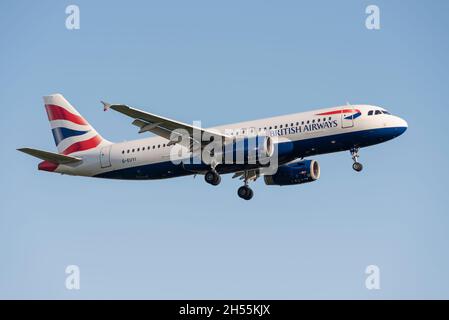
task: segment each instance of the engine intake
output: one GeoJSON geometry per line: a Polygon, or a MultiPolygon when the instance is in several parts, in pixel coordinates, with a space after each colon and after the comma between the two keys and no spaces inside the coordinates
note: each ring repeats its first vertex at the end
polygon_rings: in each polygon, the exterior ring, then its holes
{"type": "Polygon", "coordinates": [[[264,180],[266,185],[277,185],[281,186],[286,185],[293,185],[311,182],[319,179],[320,175],[320,168],[318,162],[315,160],[306,160],[280,166],[277,171],[275,175],[265,175],[264,180]]]}

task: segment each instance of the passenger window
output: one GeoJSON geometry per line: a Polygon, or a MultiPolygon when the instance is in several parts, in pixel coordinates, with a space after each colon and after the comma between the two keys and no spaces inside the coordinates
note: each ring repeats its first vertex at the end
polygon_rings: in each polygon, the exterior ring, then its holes
{"type": "Polygon", "coordinates": [[[280,125],[280,128],[283,128],[283,125],[280,125]]]}
{"type": "Polygon", "coordinates": [[[130,153],[130,150],[128,148],[127,153],[130,153]]]}
{"type": "Polygon", "coordinates": [[[318,119],[317,122],[320,122],[321,120],[322,119],[318,119]]]}
{"type": "Polygon", "coordinates": [[[153,145],[152,148],[155,149],[155,145],[153,145]]]}
{"type": "Polygon", "coordinates": [[[299,122],[296,122],[296,126],[299,126],[299,122]]]}
{"type": "Polygon", "coordinates": [[[311,123],[310,122],[310,120],[307,120],[307,124],[311,123]]]}
{"type": "Polygon", "coordinates": [[[302,120],[301,125],[304,125],[304,121],[303,122],[302,120]]]}

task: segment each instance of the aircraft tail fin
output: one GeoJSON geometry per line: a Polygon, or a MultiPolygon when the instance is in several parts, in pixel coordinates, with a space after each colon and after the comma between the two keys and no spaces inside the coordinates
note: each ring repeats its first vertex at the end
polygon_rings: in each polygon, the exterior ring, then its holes
{"type": "Polygon", "coordinates": [[[57,149],[60,154],[67,155],[76,152],[84,151],[96,148],[103,142],[108,142],[101,137],[101,136],[61,94],[54,94],[43,97],[46,110],[57,149]]]}

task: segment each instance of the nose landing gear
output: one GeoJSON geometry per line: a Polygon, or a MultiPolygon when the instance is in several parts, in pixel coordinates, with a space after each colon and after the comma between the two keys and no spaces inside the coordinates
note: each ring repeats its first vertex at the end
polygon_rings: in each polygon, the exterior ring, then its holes
{"type": "Polygon", "coordinates": [[[363,166],[362,164],[358,162],[354,162],[352,167],[353,167],[354,170],[358,172],[362,171],[363,170],[363,166]]]}
{"type": "Polygon", "coordinates": [[[355,147],[351,149],[350,150],[350,151],[352,158],[354,162],[352,166],[352,167],[355,171],[359,172],[363,170],[363,166],[359,161],[358,163],[359,153],[359,147],[355,147]]]}

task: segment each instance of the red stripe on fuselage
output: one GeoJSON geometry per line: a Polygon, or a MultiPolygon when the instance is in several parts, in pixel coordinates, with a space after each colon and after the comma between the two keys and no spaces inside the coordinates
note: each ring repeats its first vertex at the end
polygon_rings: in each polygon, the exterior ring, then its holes
{"type": "Polygon", "coordinates": [[[76,115],[61,107],[60,106],[48,104],[49,105],[45,105],[49,121],[56,120],[67,120],[80,125],[86,125],[88,124],[84,118],[78,115],[76,115]]]}
{"type": "Polygon", "coordinates": [[[98,135],[95,136],[85,141],[83,141],[77,142],[71,145],[62,152],[62,154],[67,155],[76,152],[88,150],[96,147],[102,142],[102,138],[98,135]]]}
{"type": "Polygon", "coordinates": [[[318,115],[331,115],[345,113],[350,113],[355,111],[359,113],[360,113],[360,110],[356,109],[340,109],[342,110],[338,110],[326,112],[317,114],[318,115]]]}

